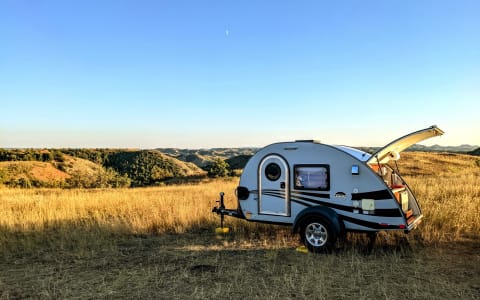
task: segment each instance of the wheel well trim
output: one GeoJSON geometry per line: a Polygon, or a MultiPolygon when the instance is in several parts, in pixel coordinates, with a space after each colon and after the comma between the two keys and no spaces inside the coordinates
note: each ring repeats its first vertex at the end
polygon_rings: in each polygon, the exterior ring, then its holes
{"type": "Polygon", "coordinates": [[[325,219],[331,223],[338,234],[344,232],[344,225],[339,216],[334,210],[328,207],[318,205],[316,206],[312,206],[307,208],[303,210],[296,216],[292,229],[293,233],[297,233],[298,232],[303,221],[311,217],[320,217],[325,219]]]}

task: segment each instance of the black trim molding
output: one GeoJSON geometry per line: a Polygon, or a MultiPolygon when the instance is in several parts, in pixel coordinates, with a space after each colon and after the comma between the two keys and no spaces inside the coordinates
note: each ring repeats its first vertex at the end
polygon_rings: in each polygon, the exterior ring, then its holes
{"type": "Polygon", "coordinates": [[[369,192],[359,193],[352,193],[352,200],[372,199],[376,200],[387,199],[391,199],[392,197],[391,193],[386,189],[385,190],[381,190],[369,192]]]}

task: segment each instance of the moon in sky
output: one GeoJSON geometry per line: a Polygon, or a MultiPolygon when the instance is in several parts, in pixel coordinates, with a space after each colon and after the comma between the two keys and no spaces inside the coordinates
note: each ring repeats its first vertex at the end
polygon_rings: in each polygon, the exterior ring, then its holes
{"type": "Polygon", "coordinates": [[[229,35],[229,31],[227,28],[225,31],[225,36],[228,37],[229,35]]]}

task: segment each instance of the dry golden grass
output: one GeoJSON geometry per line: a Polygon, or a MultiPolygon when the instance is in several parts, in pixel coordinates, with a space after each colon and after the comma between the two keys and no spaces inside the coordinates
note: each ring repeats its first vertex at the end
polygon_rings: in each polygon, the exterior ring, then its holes
{"type": "Polygon", "coordinates": [[[480,232],[480,168],[477,164],[478,158],[466,155],[442,153],[438,154],[422,153],[405,153],[403,158],[405,161],[399,171],[405,170],[407,174],[405,179],[414,192],[420,203],[425,219],[419,229],[422,240],[432,242],[461,240],[466,237],[478,236],[480,232]]]}
{"type": "Polygon", "coordinates": [[[472,156],[446,154],[404,153],[399,165],[420,203],[425,217],[417,230],[403,238],[403,233],[382,234],[372,254],[363,255],[365,240],[359,235],[350,235],[344,249],[334,255],[324,256],[303,255],[294,251],[298,243],[297,237],[290,237],[290,228],[251,223],[227,218],[227,225],[232,228],[232,234],[217,240],[212,232],[219,222],[218,217],[210,212],[220,191],[226,192],[226,207],[235,207],[233,192],[239,179],[206,181],[201,184],[131,189],[76,190],[46,189],[0,189],[0,298],[193,298],[197,299],[214,298],[387,298],[396,299],[406,296],[417,299],[442,298],[477,298],[480,294],[478,249],[480,245],[480,168],[472,156]]]}
{"type": "Polygon", "coordinates": [[[14,230],[27,231],[41,231],[63,223],[82,227],[86,226],[108,228],[114,232],[124,233],[126,232],[139,234],[178,233],[204,228],[218,219],[210,212],[217,198],[219,190],[234,191],[237,180],[218,180],[207,182],[201,185],[185,185],[130,189],[73,189],[69,190],[53,189],[3,189],[0,193],[0,210],[4,213],[0,221],[0,226],[14,230]]]}

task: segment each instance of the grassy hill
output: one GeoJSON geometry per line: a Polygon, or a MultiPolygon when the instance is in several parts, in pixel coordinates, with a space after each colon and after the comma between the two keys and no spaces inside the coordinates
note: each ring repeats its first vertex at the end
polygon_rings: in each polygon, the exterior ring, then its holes
{"type": "Polygon", "coordinates": [[[27,161],[8,161],[4,162],[0,162],[0,181],[4,184],[8,186],[30,187],[34,186],[59,187],[64,186],[66,179],[71,177],[69,174],[58,169],[51,163],[47,162],[27,161]]]}
{"type": "Polygon", "coordinates": [[[168,156],[156,150],[145,150],[141,151],[118,152],[110,155],[105,160],[104,165],[113,169],[119,173],[128,176],[132,181],[132,186],[144,186],[155,185],[163,181],[180,177],[189,177],[205,175],[205,171],[202,170],[193,163],[183,162],[168,156]]]}
{"type": "Polygon", "coordinates": [[[16,187],[58,187],[81,188],[106,187],[120,187],[127,186],[131,183],[127,177],[121,176],[112,170],[106,169],[101,165],[92,162],[88,160],[74,157],[67,155],[61,155],[60,160],[42,161],[4,161],[0,162],[0,182],[7,186],[16,187]]]}
{"type": "Polygon", "coordinates": [[[197,152],[193,153],[179,154],[176,158],[182,161],[192,163],[199,167],[203,169],[212,164],[214,160],[213,156],[207,155],[203,155],[197,152]]]}
{"type": "Polygon", "coordinates": [[[225,160],[230,167],[230,168],[234,170],[243,169],[247,163],[248,161],[252,156],[253,155],[237,155],[239,156],[234,156],[229,158],[225,160]]]}
{"type": "Polygon", "coordinates": [[[183,162],[155,150],[122,150],[100,149],[47,149],[37,150],[1,149],[0,154],[0,184],[12,187],[77,187],[84,188],[107,187],[144,186],[156,185],[175,178],[188,178],[198,176],[205,176],[206,172],[202,170],[193,163],[183,162]]]}
{"type": "Polygon", "coordinates": [[[480,169],[476,163],[477,159],[474,156],[466,154],[425,152],[402,152],[400,160],[398,162],[399,171],[402,176],[428,176],[433,175],[438,176],[442,176],[446,175],[451,176],[457,173],[464,173],[469,170],[472,173],[480,173],[480,169]]]}
{"type": "Polygon", "coordinates": [[[243,168],[246,162],[245,157],[250,158],[259,148],[223,148],[201,149],[189,149],[167,148],[158,148],[157,150],[179,160],[186,162],[190,162],[205,170],[206,170],[214,163],[215,159],[220,158],[226,161],[231,167],[231,169],[239,169],[243,168]]]}
{"type": "Polygon", "coordinates": [[[480,148],[478,148],[474,150],[470,152],[468,153],[472,155],[480,156],[480,148]]]}

